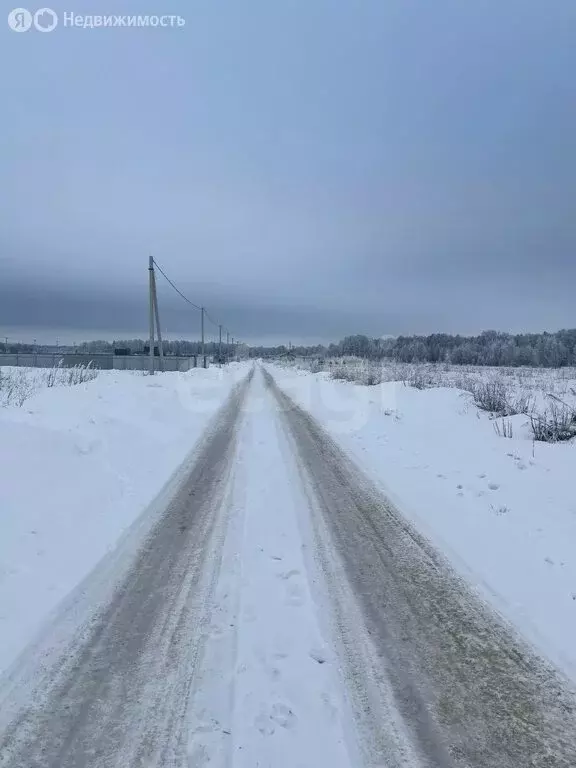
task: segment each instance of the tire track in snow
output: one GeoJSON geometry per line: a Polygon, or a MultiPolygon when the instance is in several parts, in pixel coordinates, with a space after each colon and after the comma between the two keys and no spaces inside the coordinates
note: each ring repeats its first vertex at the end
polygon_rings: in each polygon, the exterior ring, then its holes
{"type": "Polygon", "coordinates": [[[452,571],[446,561],[397,511],[309,414],[299,407],[277,387],[270,373],[265,371],[266,382],[282,408],[285,424],[299,458],[302,477],[309,490],[315,530],[317,555],[333,599],[333,617],[364,748],[365,763],[370,766],[446,768],[573,768],[576,764],[575,698],[554,670],[532,652],[452,571]]]}
{"type": "Polygon", "coordinates": [[[246,768],[258,766],[280,768],[328,766],[335,768],[358,767],[358,760],[350,759],[346,709],[335,658],[322,632],[313,600],[303,550],[308,540],[299,527],[300,512],[307,516],[307,498],[302,488],[295,459],[287,443],[276,402],[264,386],[259,374],[247,399],[245,420],[239,436],[230,520],[220,576],[211,611],[214,637],[205,649],[191,705],[192,722],[190,750],[195,768],[203,766],[246,768]]]}
{"type": "Polygon", "coordinates": [[[129,570],[114,590],[108,605],[96,615],[82,635],[70,644],[69,654],[52,661],[47,670],[41,670],[37,688],[0,736],[0,767],[7,768],[144,768],[189,766],[187,708],[206,616],[206,599],[220,555],[213,545],[213,533],[219,523],[230,478],[239,417],[253,372],[231,394],[209,429],[191,471],[138,552],[129,570]]]}

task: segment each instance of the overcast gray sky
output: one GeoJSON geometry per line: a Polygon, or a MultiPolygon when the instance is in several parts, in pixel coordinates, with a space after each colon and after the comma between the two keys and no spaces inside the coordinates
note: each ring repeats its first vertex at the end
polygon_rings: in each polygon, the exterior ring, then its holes
{"type": "MultiPolygon", "coordinates": [[[[5,22],[0,42],[2,114],[0,165],[0,335],[61,329],[80,338],[124,331],[146,335],[147,258],[150,251],[185,292],[244,340],[328,340],[359,331],[374,335],[438,331],[547,330],[576,326],[576,2],[572,0],[210,0],[114,0],[66,3],[54,0],[53,9],[84,14],[180,13],[187,21],[183,28],[56,29],[49,33],[13,33],[5,22]]],[[[165,325],[171,335],[193,334],[199,320],[158,278],[165,325]]]]}

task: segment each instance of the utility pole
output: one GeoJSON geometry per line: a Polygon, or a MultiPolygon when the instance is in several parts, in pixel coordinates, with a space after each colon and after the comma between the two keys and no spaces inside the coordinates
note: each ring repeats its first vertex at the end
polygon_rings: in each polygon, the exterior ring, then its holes
{"type": "Polygon", "coordinates": [[[149,374],[154,376],[154,321],[155,317],[154,302],[154,273],[153,258],[150,254],[149,261],[149,327],[150,334],[149,345],[149,374]]]}
{"type": "Polygon", "coordinates": [[[205,311],[204,307],[201,307],[201,343],[202,365],[205,369],[206,366],[205,351],[205,344],[204,321],[204,317],[205,311]]]}
{"type": "Polygon", "coordinates": [[[219,353],[218,351],[219,359],[219,367],[221,367],[222,363],[222,326],[220,323],[219,328],[219,353]]]}
{"type": "Polygon", "coordinates": [[[152,269],[151,273],[153,298],[154,308],[159,350],[159,367],[160,371],[164,372],[163,349],[159,311],[159,309],[156,286],[153,257],[152,260],[152,269]]]}

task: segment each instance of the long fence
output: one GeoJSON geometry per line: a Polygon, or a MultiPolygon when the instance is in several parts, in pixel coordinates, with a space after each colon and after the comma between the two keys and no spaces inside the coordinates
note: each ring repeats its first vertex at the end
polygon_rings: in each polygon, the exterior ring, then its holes
{"type": "MultiPolygon", "coordinates": [[[[0,366],[51,368],[58,365],[67,368],[71,368],[77,365],[88,365],[101,370],[149,370],[150,360],[149,355],[126,355],[71,353],[0,353],[0,366]]],[[[203,362],[197,355],[183,357],[169,356],[163,356],[163,370],[168,371],[176,371],[185,372],[203,362]]],[[[154,360],[155,371],[160,370],[160,359],[157,355],[154,360]]],[[[204,367],[208,366],[207,359],[204,367]]]]}

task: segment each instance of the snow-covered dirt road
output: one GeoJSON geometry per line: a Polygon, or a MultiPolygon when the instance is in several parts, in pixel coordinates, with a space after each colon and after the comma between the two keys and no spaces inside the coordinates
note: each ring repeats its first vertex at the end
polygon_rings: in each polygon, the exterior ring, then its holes
{"type": "Polygon", "coordinates": [[[188,768],[204,766],[239,768],[363,768],[572,768],[576,763],[575,701],[559,677],[490,612],[322,429],[280,390],[268,372],[257,370],[235,390],[210,425],[194,465],[162,515],[137,546],[124,543],[65,604],[51,629],[0,682],[0,768],[188,768]]]}

